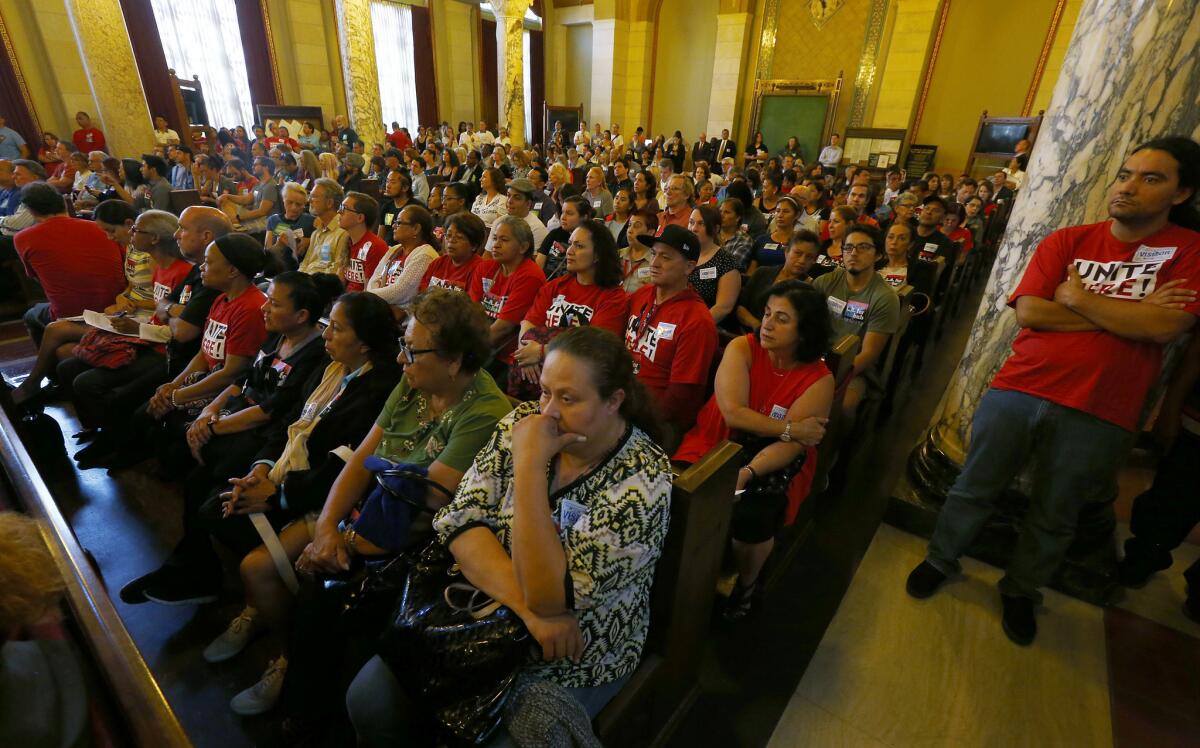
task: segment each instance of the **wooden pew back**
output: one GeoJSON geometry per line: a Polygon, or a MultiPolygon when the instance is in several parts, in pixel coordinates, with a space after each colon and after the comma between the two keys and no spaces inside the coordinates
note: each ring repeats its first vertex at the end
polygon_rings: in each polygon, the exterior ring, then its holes
{"type": "Polygon", "coordinates": [[[699,654],[707,637],[720,566],[726,545],[738,470],[742,462],[740,446],[726,440],[676,477],[672,494],[670,528],[656,572],[652,591],[650,629],[641,664],[625,686],[594,720],[595,731],[605,746],[655,745],[664,743],[698,692],[699,654]]]}
{"type": "Polygon", "coordinates": [[[813,484],[813,492],[821,491],[827,484],[829,472],[836,457],[842,422],[842,401],[852,373],[854,360],[861,349],[861,338],[856,335],[848,335],[837,341],[825,357],[825,362],[835,377],[835,395],[828,422],[825,436],[818,448],[818,462],[813,484]]]}

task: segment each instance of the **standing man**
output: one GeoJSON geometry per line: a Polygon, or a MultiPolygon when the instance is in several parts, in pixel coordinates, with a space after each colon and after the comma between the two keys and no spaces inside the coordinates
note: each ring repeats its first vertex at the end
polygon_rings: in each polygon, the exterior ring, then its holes
{"type": "Polygon", "coordinates": [[[28,146],[24,138],[14,130],[8,127],[5,118],[0,114],[0,159],[14,160],[19,159],[27,159],[31,156],[28,146]]]}
{"type": "Polygon", "coordinates": [[[1040,590],[1059,568],[1073,539],[1080,511],[1088,503],[1113,501],[1117,492],[1116,475],[1132,442],[1146,395],[1160,373],[1163,346],[1191,328],[1200,309],[1200,232],[1196,209],[1190,205],[1200,184],[1200,145],[1184,137],[1168,137],[1142,144],[1125,160],[1107,194],[1109,221],[1057,230],[1040,243],[1010,301],[1022,329],[1013,344],[1013,350],[975,411],[971,443],[962,472],[950,490],[928,548],[928,557],[909,574],[906,591],[915,598],[930,597],[959,566],[958,562],[993,512],[996,499],[1031,457],[1035,462],[1032,496],[1009,567],[1000,582],[1003,630],[1014,643],[1028,646],[1036,636],[1035,606],[1041,602],[1040,590]]]}
{"type": "Polygon", "coordinates": [[[108,152],[105,136],[102,131],[94,127],[87,113],[81,111],[76,114],[75,118],[79,128],[72,134],[72,140],[77,150],[84,153],[96,150],[108,152]]]}
{"type": "Polygon", "coordinates": [[[843,150],[840,146],[840,135],[835,133],[830,136],[830,144],[823,148],[818,158],[818,162],[821,164],[823,173],[827,175],[836,173],[843,156],[843,150]]]}
{"type": "Polygon", "coordinates": [[[718,160],[722,161],[726,158],[732,158],[736,159],[737,153],[736,142],[730,138],[730,134],[728,129],[723,129],[721,136],[711,154],[710,162],[714,162],[718,160]]]}
{"type": "Polygon", "coordinates": [[[713,161],[711,149],[705,132],[701,132],[693,145],[691,153],[691,159],[693,168],[702,161],[711,162],[713,161]]]}

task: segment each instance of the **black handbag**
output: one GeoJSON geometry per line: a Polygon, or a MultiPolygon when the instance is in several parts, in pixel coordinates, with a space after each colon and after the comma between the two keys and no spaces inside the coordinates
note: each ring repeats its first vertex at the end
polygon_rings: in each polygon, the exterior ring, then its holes
{"type": "Polygon", "coordinates": [[[423,713],[430,716],[441,738],[454,745],[483,745],[499,727],[503,709],[519,670],[530,656],[532,640],[519,616],[467,582],[447,548],[435,541],[408,559],[408,573],[391,621],[379,640],[381,658],[388,664],[406,692],[423,713]]]}

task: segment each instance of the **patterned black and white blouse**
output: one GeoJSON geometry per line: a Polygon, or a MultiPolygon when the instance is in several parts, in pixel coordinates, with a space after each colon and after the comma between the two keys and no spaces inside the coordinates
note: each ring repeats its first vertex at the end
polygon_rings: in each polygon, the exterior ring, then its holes
{"type": "MultiPolygon", "coordinates": [[[[632,672],[638,664],[648,631],[650,594],[654,571],[668,530],[672,472],[668,457],[642,430],[630,426],[616,449],[590,472],[551,494],[550,501],[568,562],[567,602],[577,615],[585,646],[581,661],[530,662],[530,670],[565,687],[591,687],[610,682],[632,672]]],[[[500,421],[489,443],[481,450],[458,487],[456,498],[435,516],[434,529],[445,544],[467,529],[483,525],[494,531],[505,550],[511,552],[513,509],[513,465],[511,430],[519,419],[539,412],[538,402],[525,402],[500,421]]]]}

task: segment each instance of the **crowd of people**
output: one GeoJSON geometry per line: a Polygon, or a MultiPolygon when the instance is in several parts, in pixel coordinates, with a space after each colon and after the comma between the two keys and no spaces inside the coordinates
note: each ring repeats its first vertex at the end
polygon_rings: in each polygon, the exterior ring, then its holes
{"type": "MultiPolygon", "coordinates": [[[[347,644],[341,659],[310,645],[323,603],[303,594],[304,579],[345,574],[361,562],[435,541],[450,551],[467,581],[518,616],[541,653],[522,668],[527,677],[559,687],[592,718],[631,677],[646,639],[652,576],[667,530],[672,474],[727,438],[744,446],[730,539],[738,575],[723,615],[734,623],[749,614],[774,540],[812,489],[817,454],[836,401],[851,424],[860,405],[885,393],[884,352],[901,330],[900,289],[915,289],[933,307],[945,299],[953,271],[981,253],[989,218],[1012,203],[1024,162],[987,179],[843,166],[836,135],[811,165],[793,137],[774,155],[757,133],[740,166],[729,132],[686,148],[682,135],[648,139],[640,126],[626,143],[619,127],[552,131],[544,148],[513,146],[505,129],[465,123],[409,130],[394,123],[385,143],[368,144],[339,116],[328,133],[307,125],[295,136],[279,125],[231,128],[192,149],[160,118],[155,122],[156,151],[135,160],[113,158],[83,112],[71,144],[44,133],[36,158],[0,159],[0,234],[49,298],[24,315],[39,352],[32,375],[9,395],[12,407],[29,410],[54,397],[74,397],[87,445],[74,455],[81,468],[128,469],[156,457],[161,475],[183,482],[183,537],[163,564],[121,588],[124,603],[197,604],[218,600],[223,575],[213,539],[240,558],[246,606],[203,653],[213,663],[236,657],[256,633],[270,629],[286,642],[259,681],[232,699],[237,714],[261,714],[279,705],[302,725],[345,710],[362,745],[389,745],[428,736],[429,723],[389,662],[347,644]],[[414,516],[380,523],[367,495],[403,467],[414,516]],[[822,356],[848,334],[862,339],[846,384],[839,390],[822,356]],[[200,203],[171,214],[172,190],[196,190],[200,203]]],[[[937,538],[921,593],[950,573],[987,501],[964,489],[953,493],[944,523],[971,494],[973,519],[954,525],[954,542],[937,538]]],[[[1146,146],[1165,185],[1195,191],[1195,155],[1161,143],[1146,146]]],[[[1082,494],[1064,481],[1051,491],[1075,502],[1055,509],[1038,569],[1056,564],[1082,494]]],[[[1053,298],[1066,261],[1055,234],[1035,263],[1043,280],[1014,303],[1023,320],[1029,295],[1053,298]]],[[[1125,330],[1117,312],[1101,311],[1053,323],[1069,330],[1125,330]]],[[[1174,311],[1195,300],[1172,283],[1146,289],[1145,300],[1174,311]]],[[[968,462],[967,477],[988,469],[988,487],[1009,477],[987,456],[968,462]]],[[[1185,328],[1182,314],[1137,349],[1148,352],[1185,328]]],[[[1045,579],[1039,570],[1012,588],[1030,599],[1045,579]]],[[[929,325],[912,324],[904,334],[924,346],[929,325]]],[[[1163,548],[1147,546],[1145,568],[1161,567],[1163,548]]]]}

